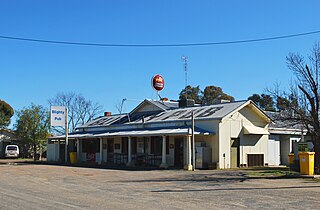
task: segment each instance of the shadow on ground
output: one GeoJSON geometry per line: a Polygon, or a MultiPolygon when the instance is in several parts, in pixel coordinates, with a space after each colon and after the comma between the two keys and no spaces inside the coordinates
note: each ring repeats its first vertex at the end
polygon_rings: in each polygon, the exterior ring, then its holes
{"type": "Polygon", "coordinates": [[[223,188],[205,189],[186,189],[162,190],[154,190],[150,192],[157,193],[176,193],[193,192],[218,191],[240,191],[259,190],[275,190],[294,189],[305,189],[320,188],[320,186],[287,186],[285,187],[273,187],[255,188],[250,187],[246,188],[223,188]]]}

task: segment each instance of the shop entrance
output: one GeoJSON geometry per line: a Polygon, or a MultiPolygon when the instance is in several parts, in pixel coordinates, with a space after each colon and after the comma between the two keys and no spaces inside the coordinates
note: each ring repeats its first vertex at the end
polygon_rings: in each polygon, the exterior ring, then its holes
{"type": "Polygon", "coordinates": [[[232,138],[230,144],[231,142],[230,159],[230,163],[231,163],[230,167],[232,168],[236,168],[240,166],[240,153],[239,149],[240,145],[240,141],[239,138],[232,138]]]}
{"type": "Polygon", "coordinates": [[[114,140],[112,139],[108,139],[107,142],[107,162],[110,163],[114,163],[114,140]]]}
{"type": "Polygon", "coordinates": [[[174,139],[175,144],[174,149],[174,166],[177,168],[183,168],[183,137],[178,137],[174,139]]]}

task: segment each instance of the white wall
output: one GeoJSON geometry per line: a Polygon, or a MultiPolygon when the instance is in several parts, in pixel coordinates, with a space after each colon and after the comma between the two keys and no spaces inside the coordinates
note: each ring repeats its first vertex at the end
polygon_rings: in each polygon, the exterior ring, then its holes
{"type": "Polygon", "coordinates": [[[203,129],[207,131],[212,132],[215,134],[213,135],[205,136],[200,136],[196,135],[195,139],[196,141],[200,141],[204,140],[208,146],[213,150],[211,151],[212,157],[212,161],[213,163],[217,163],[218,166],[219,164],[219,150],[220,152],[219,145],[219,120],[199,120],[195,122],[195,126],[199,128],[203,129]]]}
{"type": "Polygon", "coordinates": [[[55,161],[55,162],[59,161],[59,144],[47,144],[47,161],[55,161]]]}
{"type": "Polygon", "coordinates": [[[230,153],[231,147],[230,143],[232,138],[240,138],[240,146],[239,150],[240,154],[240,165],[248,165],[247,158],[248,154],[264,154],[264,164],[268,163],[267,149],[268,147],[268,135],[261,135],[243,134],[243,125],[256,126],[262,128],[267,128],[268,123],[257,114],[249,107],[246,107],[235,113],[229,117],[223,119],[218,127],[219,129],[219,168],[230,168],[230,153]],[[225,158],[224,160],[223,154],[225,154],[225,158]]]}

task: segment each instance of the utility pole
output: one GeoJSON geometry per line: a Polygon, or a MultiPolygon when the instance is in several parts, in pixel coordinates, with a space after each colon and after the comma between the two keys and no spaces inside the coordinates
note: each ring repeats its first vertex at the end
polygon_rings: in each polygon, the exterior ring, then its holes
{"type": "Polygon", "coordinates": [[[184,64],[185,78],[185,90],[186,100],[187,98],[187,77],[188,63],[188,57],[186,56],[182,56],[181,58],[184,63],[183,66],[184,64]]]}

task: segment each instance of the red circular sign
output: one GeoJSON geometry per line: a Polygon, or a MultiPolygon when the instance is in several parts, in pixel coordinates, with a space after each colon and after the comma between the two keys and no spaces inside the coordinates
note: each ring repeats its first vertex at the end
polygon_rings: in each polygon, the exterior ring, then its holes
{"type": "Polygon", "coordinates": [[[161,75],[157,74],[158,75],[153,76],[152,81],[152,87],[157,91],[161,91],[164,87],[164,79],[161,75]]]}

